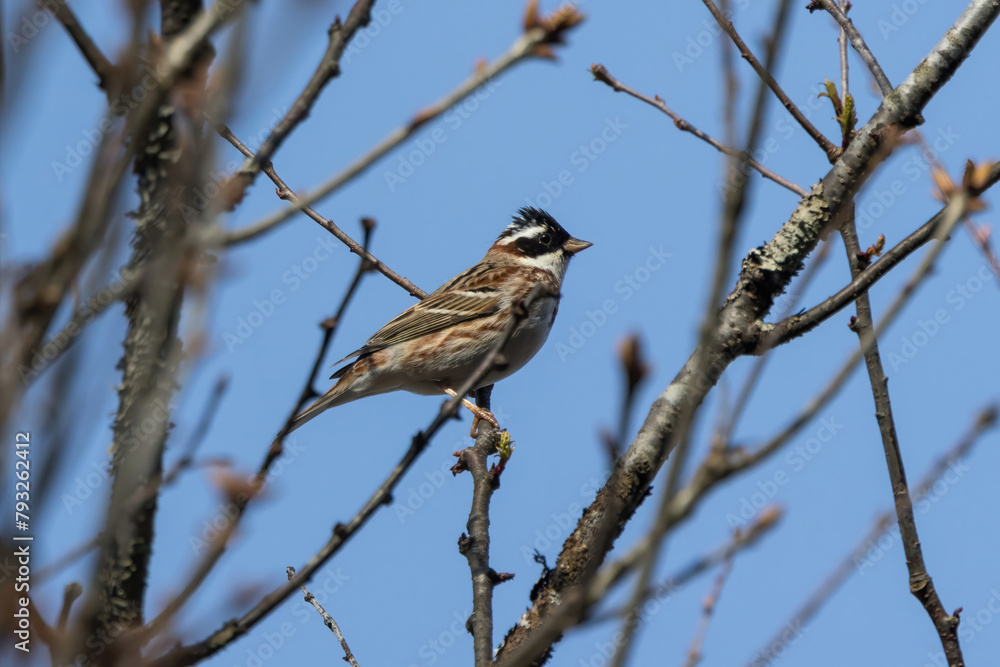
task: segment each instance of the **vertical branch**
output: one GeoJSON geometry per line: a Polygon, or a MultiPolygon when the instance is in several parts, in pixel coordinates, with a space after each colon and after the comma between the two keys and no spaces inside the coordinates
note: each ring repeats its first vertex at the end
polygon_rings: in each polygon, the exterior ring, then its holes
{"type": "MultiPolygon", "coordinates": [[[[190,110],[170,103],[159,106],[157,120],[148,134],[137,135],[133,140],[142,145],[135,153],[140,205],[135,215],[136,227],[129,270],[143,275],[141,283],[125,302],[128,324],[122,361],[123,379],[119,389],[119,406],[114,424],[111,470],[113,478],[110,506],[100,544],[100,556],[80,635],[142,625],[158,494],[149,494],[139,502],[135,501],[161,478],[164,449],[170,426],[170,403],[174,393],[181,348],[178,327],[185,286],[192,262],[186,239],[189,224],[184,212],[190,188],[199,171],[200,136],[185,137],[173,120],[190,110]]],[[[201,0],[163,1],[161,15],[163,36],[167,41],[180,33],[201,10],[201,0]]],[[[197,97],[204,89],[203,77],[213,52],[205,45],[178,85],[189,88],[197,97]]],[[[124,661],[138,660],[138,647],[127,641],[108,653],[136,652],[124,661]]],[[[93,646],[83,650],[96,658],[93,646]]],[[[106,655],[101,660],[113,661],[114,657],[106,655]]]]}
{"type": "MultiPolygon", "coordinates": [[[[466,625],[474,639],[474,663],[476,667],[489,666],[492,661],[493,639],[493,620],[492,597],[493,588],[499,580],[499,576],[489,565],[490,533],[489,507],[493,491],[499,487],[499,473],[488,467],[487,458],[497,450],[497,443],[503,435],[483,420],[480,424],[475,444],[459,453],[459,460],[452,472],[469,471],[473,479],[473,497],[466,528],[468,532],[461,535],[458,542],[459,551],[467,558],[472,579],[473,611],[466,625]]],[[[490,410],[490,386],[477,393],[477,406],[490,410]]]]}
{"type": "MultiPolygon", "coordinates": [[[[922,603],[937,631],[950,667],[964,667],[964,661],[957,633],[959,618],[945,611],[925,564],[915,522],[912,502],[895,428],[888,388],[888,380],[883,369],[873,325],[870,301],[866,290],[856,298],[857,316],[852,328],[858,333],[869,376],[892,489],[896,514],[909,573],[910,591],[922,603]]],[[[841,229],[853,279],[860,273],[859,258],[865,256],[859,249],[854,217],[854,206],[845,209],[845,216],[841,229]]]]}

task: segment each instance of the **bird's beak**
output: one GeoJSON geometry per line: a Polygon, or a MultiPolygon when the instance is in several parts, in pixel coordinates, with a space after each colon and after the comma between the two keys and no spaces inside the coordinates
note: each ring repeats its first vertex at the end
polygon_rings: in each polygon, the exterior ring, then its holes
{"type": "Polygon", "coordinates": [[[571,254],[575,254],[592,246],[592,243],[572,237],[564,244],[564,249],[571,254]]]}

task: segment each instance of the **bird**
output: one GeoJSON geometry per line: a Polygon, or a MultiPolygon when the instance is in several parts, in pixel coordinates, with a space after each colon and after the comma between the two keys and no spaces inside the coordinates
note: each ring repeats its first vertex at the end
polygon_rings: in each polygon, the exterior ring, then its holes
{"type": "MultiPolygon", "coordinates": [[[[521,369],[541,349],[549,334],[557,312],[561,286],[570,258],[593,244],[571,236],[549,213],[534,207],[522,207],[492,245],[481,261],[446,283],[379,329],[365,344],[333,365],[354,359],[330,376],[338,382],[293,419],[286,429],[285,436],[330,408],[370,396],[401,390],[423,395],[448,395],[454,397],[500,340],[517,307],[534,291],[536,295],[502,351],[506,363],[492,369],[473,389],[489,386],[521,369]]],[[[461,403],[474,414],[471,436],[475,437],[480,419],[500,428],[494,414],[462,397],[461,403]]]]}

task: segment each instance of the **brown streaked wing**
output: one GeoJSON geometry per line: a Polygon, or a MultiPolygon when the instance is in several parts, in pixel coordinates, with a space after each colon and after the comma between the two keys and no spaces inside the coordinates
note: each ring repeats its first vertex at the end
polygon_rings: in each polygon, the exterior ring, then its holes
{"type": "Polygon", "coordinates": [[[499,291],[481,289],[475,293],[467,294],[452,292],[436,292],[393,319],[369,339],[364,346],[344,359],[363,355],[429,334],[434,333],[463,322],[491,315],[499,311],[501,302],[499,291]]]}

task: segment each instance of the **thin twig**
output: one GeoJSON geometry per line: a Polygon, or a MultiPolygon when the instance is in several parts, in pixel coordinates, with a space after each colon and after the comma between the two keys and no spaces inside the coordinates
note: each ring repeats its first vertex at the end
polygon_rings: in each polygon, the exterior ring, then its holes
{"type": "MultiPolygon", "coordinates": [[[[910,591],[923,605],[937,631],[950,667],[964,667],[964,662],[958,637],[959,617],[945,611],[926,567],[914,517],[912,502],[901,454],[888,391],[888,380],[883,369],[872,319],[870,301],[866,290],[857,296],[857,317],[854,323],[866,361],[876,410],[876,416],[882,440],[893,493],[894,503],[908,570],[910,591]]],[[[853,278],[861,272],[858,262],[859,248],[854,218],[854,208],[852,204],[846,211],[840,228],[853,278]]],[[[941,239],[935,249],[940,249],[951,230],[943,225],[939,235],[941,239]]],[[[967,195],[963,191],[955,199],[964,199],[967,195]]]]}
{"type": "Polygon", "coordinates": [[[763,176],[786,188],[802,197],[808,196],[808,191],[802,187],[788,180],[763,166],[744,151],[740,151],[724,144],[692,125],[670,109],[658,95],[651,98],[631,88],[614,77],[609,73],[604,65],[596,64],[591,66],[591,71],[596,80],[603,82],[617,92],[624,92],[656,108],[670,117],[678,129],[688,132],[701,139],[726,155],[744,160],[750,166],[756,170],[763,176]]]}
{"type": "MultiPolygon", "coordinates": [[[[263,170],[277,187],[277,193],[279,197],[294,203],[308,216],[346,245],[350,251],[367,261],[373,269],[381,273],[404,289],[413,296],[419,299],[425,298],[427,293],[408,280],[391,269],[369,252],[360,244],[343,231],[331,220],[324,217],[307,205],[287,185],[274,170],[273,166],[269,163],[263,170]]],[[[251,157],[255,154],[236,137],[226,125],[219,123],[215,125],[219,134],[246,156],[251,157]]]]}
{"type": "Polygon", "coordinates": [[[504,54],[490,64],[476,68],[475,73],[445,96],[419,111],[410,121],[392,131],[370,150],[340,172],[294,201],[292,206],[283,208],[265,218],[242,229],[222,234],[213,242],[226,246],[246,242],[272,230],[301,210],[328,196],[363,173],[381,158],[415,134],[418,130],[444,114],[450,109],[478,91],[493,79],[519,63],[533,57],[552,58],[551,45],[561,44],[564,33],[583,21],[583,15],[573,9],[571,5],[566,5],[543,17],[529,17],[526,21],[527,28],[504,54]]]}
{"type": "MultiPolygon", "coordinates": [[[[747,666],[759,664],[758,656],[766,658],[774,654],[787,644],[788,628],[796,628],[806,625],[851,575],[859,571],[858,564],[870,552],[872,545],[883,535],[895,516],[894,509],[889,508],[877,517],[871,528],[857,544],[820,584],[794,614],[750,660],[747,666]]],[[[951,464],[968,454],[984,432],[996,425],[998,416],[998,405],[990,405],[979,412],[968,430],[957,443],[939,456],[912,491],[914,499],[919,503],[933,488],[935,484],[949,469],[951,464]]]]}
{"type": "Polygon", "coordinates": [[[702,647],[706,636],[723,588],[732,570],[733,562],[733,557],[731,556],[725,560],[722,568],[713,585],[712,589],[703,602],[703,610],[700,623],[689,649],[686,667],[695,667],[702,658],[702,647]]]}
{"type": "Polygon", "coordinates": [[[168,486],[173,483],[182,472],[193,465],[195,454],[203,442],[217,413],[229,384],[230,379],[228,375],[224,374],[217,379],[210,397],[204,408],[195,428],[192,432],[184,449],[183,454],[168,471],[163,477],[162,486],[168,486]]]}
{"type": "Polygon", "coordinates": [[[115,67],[106,57],[80,23],[74,12],[64,0],[55,0],[51,2],[39,3],[51,12],[64,27],[98,78],[98,86],[110,94],[110,84],[115,67]]]}
{"type": "Polygon", "coordinates": [[[368,25],[370,21],[371,10],[375,0],[358,0],[351,9],[346,20],[342,24],[338,14],[328,31],[329,39],[326,51],[306,86],[285,115],[277,124],[259,148],[255,156],[249,157],[238,173],[245,181],[245,186],[250,186],[259,171],[270,163],[272,157],[297,126],[307,118],[312,108],[326,84],[340,75],[340,59],[348,44],[358,30],[368,25]]]}
{"type": "MultiPolygon", "coordinates": [[[[325,625],[332,631],[340,643],[345,654],[344,660],[354,667],[359,667],[358,663],[338,625],[332,617],[322,606],[316,599],[314,595],[307,589],[305,585],[301,585],[300,589],[305,595],[305,601],[311,604],[321,616],[325,625]]],[[[289,583],[295,579],[296,572],[294,567],[288,566],[286,572],[289,583]]]]}
{"type": "MultiPolygon", "coordinates": [[[[849,65],[847,55],[847,37],[843,23],[838,33],[838,42],[841,70],[841,97],[842,101],[846,101],[849,91],[849,65]]],[[[835,5],[838,9],[843,9],[843,14],[846,20],[846,12],[850,5],[842,0],[836,0],[835,5]],[[839,5],[843,4],[843,8],[839,5]]]]}
{"type": "MultiPolygon", "coordinates": [[[[294,419],[308,402],[320,394],[314,387],[315,382],[322,367],[324,358],[337,328],[341,322],[348,306],[356,293],[365,274],[371,271],[373,266],[367,259],[363,258],[359,263],[351,282],[334,315],[322,322],[323,336],[310,371],[294,407],[288,414],[285,422],[276,438],[280,442],[290,431],[294,419]]],[[[365,218],[361,221],[363,232],[363,248],[365,252],[369,252],[371,237],[376,224],[374,218],[365,218]]],[[[281,454],[279,448],[275,455],[281,454]]]]}
{"type": "Polygon", "coordinates": [[[702,0],[721,27],[731,38],[745,59],[774,93],[782,104],[799,124],[816,142],[832,162],[838,158],[843,150],[831,142],[813,125],[790,99],[767,69],[763,67],[744,42],[731,22],[721,12],[712,0],[702,0]]]}
{"type": "MultiPolygon", "coordinates": [[[[873,76],[883,97],[888,96],[894,89],[875,57],[846,13],[846,6],[843,10],[838,4],[837,0],[814,0],[806,7],[811,13],[817,9],[822,9],[828,12],[840,26],[850,40],[852,45],[873,76]]],[[[845,84],[841,90],[847,89],[845,84]]]]}

